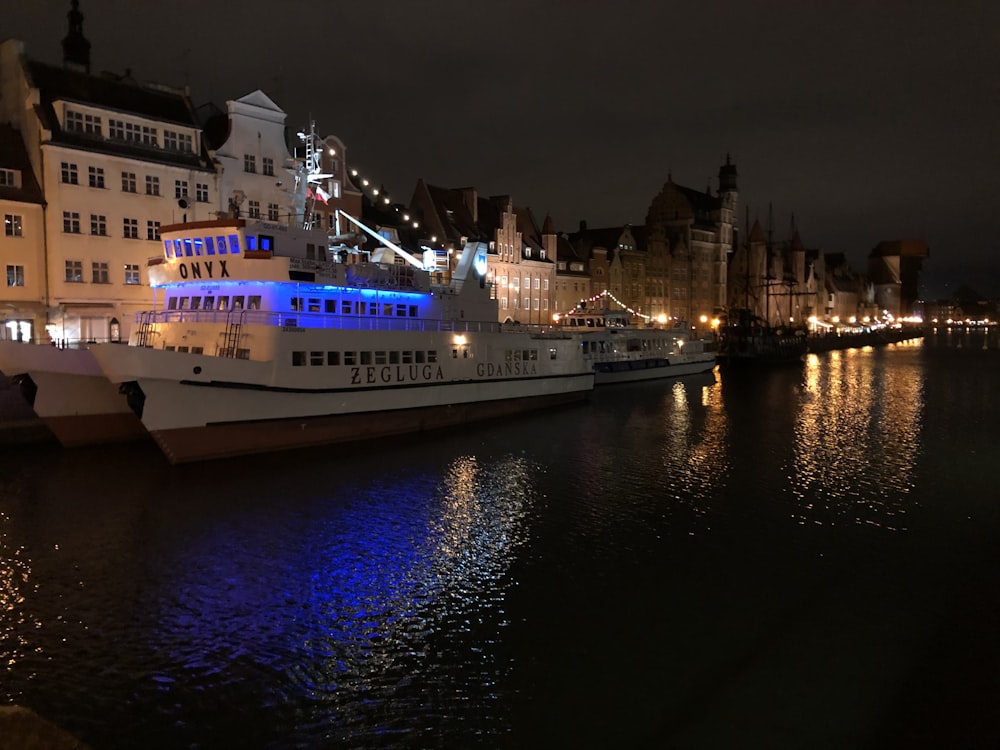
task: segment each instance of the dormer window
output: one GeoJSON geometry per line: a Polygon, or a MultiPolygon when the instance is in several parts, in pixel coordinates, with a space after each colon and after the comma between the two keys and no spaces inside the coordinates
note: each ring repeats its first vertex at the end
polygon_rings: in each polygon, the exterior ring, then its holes
{"type": "Polygon", "coordinates": [[[21,177],[20,170],[16,170],[4,168],[0,168],[0,187],[6,187],[19,189],[21,186],[21,177]]]}

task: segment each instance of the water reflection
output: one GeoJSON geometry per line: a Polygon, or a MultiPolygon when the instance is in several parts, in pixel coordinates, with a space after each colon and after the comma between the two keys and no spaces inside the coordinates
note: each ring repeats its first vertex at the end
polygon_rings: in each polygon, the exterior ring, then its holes
{"type": "Polygon", "coordinates": [[[371,734],[373,725],[388,736],[425,731],[435,719],[474,697],[488,714],[495,682],[506,668],[488,648],[506,622],[503,608],[508,568],[526,535],[522,519],[531,503],[536,467],[522,457],[506,456],[488,460],[464,454],[438,472],[397,474],[363,487],[344,486],[329,495],[312,497],[263,539],[258,529],[269,522],[266,506],[253,503],[208,525],[202,517],[188,544],[172,546],[143,605],[149,614],[140,632],[147,632],[163,654],[147,686],[160,695],[138,695],[135,711],[175,693],[178,684],[231,694],[243,680],[269,684],[260,716],[243,718],[260,724],[265,736],[273,725],[293,723],[299,732],[345,740],[371,734]],[[444,650],[455,649],[452,640],[472,639],[474,652],[442,660],[467,664],[466,680],[438,676],[444,650]]]}
{"type": "MultiPolygon", "coordinates": [[[[36,585],[32,580],[31,562],[26,549],[10,537],[11,518],[0,509],[0,666],[9,672],[22,661],[29,650],[40,648],[33,644],[29,633],[41,627],[41,623],[31,612],[29,598],[36,591],[36,585]]],[[[13,697],[5,692],[3,698],[8,702],[13,697]]]]}
{"type": "Polygon", "coordinates": [[[905,527],[906,497],[914,485],[914,469],[920,444],[924,396],[923,371],[915,357],[902,361],[898,352],[892,367],[882,366],[884,358],[894,353],[886,350],[866,348],[807,356],[795,425],[795,453],[792,488],[798,506],[794,516],[803,522],[830,523],[848,520],[896,529],[905,527]]]}

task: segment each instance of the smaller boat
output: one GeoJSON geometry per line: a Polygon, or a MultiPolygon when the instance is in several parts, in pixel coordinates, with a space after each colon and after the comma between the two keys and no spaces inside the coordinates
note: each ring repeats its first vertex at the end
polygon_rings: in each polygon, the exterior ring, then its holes
{"type": "Polygon", "coordinates": [[[612,310],[590,311],[578,308],[559,317],[556,325],[547,330],[546,335],[554,337],[570,337],[578,340],[585,360],[590,363],[595,373],[595,386],[691,375],[711,371],[716,365],[715,341],[689,337],[685,323],[673,328],[634,326],[629,312],[625,310],[612,310]]]}
{"type": "Polygon", "coordinates": [[[792,326],[784,327],[773,327],[749,310],[741,309],[732,311],[719,328],[719,347],[718,356],[721,364],[779,364],[800,362],[807,351],[808,341],[807,332],[803,329],[792,326]]]}

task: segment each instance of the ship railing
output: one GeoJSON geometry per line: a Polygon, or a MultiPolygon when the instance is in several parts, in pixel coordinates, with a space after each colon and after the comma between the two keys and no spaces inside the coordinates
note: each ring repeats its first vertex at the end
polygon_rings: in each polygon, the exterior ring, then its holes
{"type": "MultiPolygon", "coordinates": [[[[262,326],[298,329],[437,332],[442,331],[462,333],[497,332],[501,327],[500,322],[465,320],[438,320],[418,318],[353,315],[299,312],[277,312],[248,309],[241,312],[241,326],[262,326]]],[[[211,324],[223,326],[229,324],[233,311],[227,310],[210,311],[200,310],[171,310],[137,314],[137,320],[154,324],[211,324]]]]}

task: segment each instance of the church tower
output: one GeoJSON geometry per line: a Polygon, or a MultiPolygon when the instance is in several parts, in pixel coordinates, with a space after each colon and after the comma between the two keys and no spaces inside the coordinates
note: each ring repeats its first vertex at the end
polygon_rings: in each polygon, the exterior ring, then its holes
{"type": "Polygon", "coordinates": [[[71,9],[67,14],[68,22],[68,35],[62,40],[63,54],[63,62],[65,68],[90,74],[90,42],[83,36],[83,14],[79,11],[79,0],[72,0],[71,9]]]}

